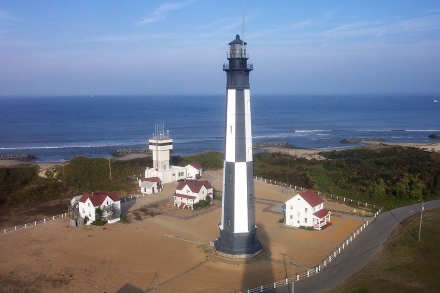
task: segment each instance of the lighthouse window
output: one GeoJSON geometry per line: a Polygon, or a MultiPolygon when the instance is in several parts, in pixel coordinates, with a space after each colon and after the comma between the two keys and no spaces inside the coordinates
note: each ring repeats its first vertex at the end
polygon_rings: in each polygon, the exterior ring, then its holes
{"type": "Polygon", "coordinates": [[[231,225],[230,220],[228,220],[228,227],[232,226],[231,225]]]}
{"type": "Polygon", "coordinates": [[[230,133],[232,133],[232,126],[230,126],[230,133]]]}
{"type": "Polygon", "coordinates": [[[229,180],[230,182],[232,179],[232,173],[230,172],[228,172],[229,180]]]}

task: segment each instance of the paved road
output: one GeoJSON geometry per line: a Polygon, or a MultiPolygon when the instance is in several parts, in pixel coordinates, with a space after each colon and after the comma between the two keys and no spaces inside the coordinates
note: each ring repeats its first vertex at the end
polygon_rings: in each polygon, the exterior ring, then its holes
{"type": "MultiPolygon", "coordinates": [[[[296,283],[295,284],[295,293],[320,293],[335,287],[362,269],[372,257],[381,245],[398,225],[403,220],[415,214],[420,214],[421,208],[421,203],[409,206],[382,213],[332,262],[325,270],[315,276],[296,283]]],[[[424,204],[425,210],[435,209],[440,207],[440,200],[436,200],[424,204]]],[[[274,290],[266,292],[281,293],[290,292],[290,285],[274,290]]],[[[414,236],[416,242],[418,234],[414,236]]]]}

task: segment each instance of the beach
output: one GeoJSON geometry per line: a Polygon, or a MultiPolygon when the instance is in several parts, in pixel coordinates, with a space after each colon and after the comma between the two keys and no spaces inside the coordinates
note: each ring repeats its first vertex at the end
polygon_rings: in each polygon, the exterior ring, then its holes
{"type": "MultiPolygon", "coordinates": [[[[287,154],[308,159],[325,159],[319,155],[320,152],[331,151],[336,150],[334,151],[339,151],[351,148],[361,148],[365,146],[360,146],[348,145],[347,147],[337,148],[308,149],[284,148],[268,147],[263,149],[268,152],[278,152],[287,154]]],[[[427,151],[431,151],[440,152],[440,143],[391,143],[385,142],[367,141],[369,142],[364,142],[366,146],[383,145],[409,147],[413,147],[422,149],[427,151]]]]}
{"type": "MultiPolygon", "coordinates": [[[[317,159],[323,159],[323,157],[319,155],[320,152],[331,151],[338,151],[347,149],[352,148],[361,148],[365,146],[374,145],[392,145],[406,147],[414,147],[430,151],[440,152],[440,142],[426,143],[414,143],[396,142],[392,143],[386,142],[366,141],[363,146],[357,145],[348,145],[345,147],[331,148],[333,147],[325,148],[314,149],[300,148],[290,148],[268,147],[260,148],[267,152],[278,152],[287,154],[294,156],[310,159],[314,158],[317,159]]],[[[9,166],[31,164],[35,164],[39,166],[41,170],[45,170],[54,166],[55,165],[61,165],[63,162],[41,162],[29,161],[7,160],[0,160],[0,166],[9,166]]],[[[111,158],[118,160],[127,160],[151,156],[147,154],[129,154],[121,157],[111,158]]]]}

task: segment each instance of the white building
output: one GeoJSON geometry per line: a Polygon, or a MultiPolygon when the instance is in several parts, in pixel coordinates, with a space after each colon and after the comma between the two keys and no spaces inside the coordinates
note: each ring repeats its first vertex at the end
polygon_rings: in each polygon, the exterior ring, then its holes
{"type": "Polygon", "coordinates": [[[175,182],[184,179],[199,179],[203,173],[203,169],[201,165],[195,162],[193,162],[184,167],[170,165],[170,152],[173,148],[173,141],[169,136],[169,131],[165,133],[163,124],[158,124],[155,129],[155,133],[153,133],[153,138],[149,140],[149,148],[152,152],[153,158],[153,167],[151,168],[147,167],[145,171],[145,178],[152,178],[156,177],[160,179],[163,184],[171,182],[175,182]]]}
{"type": "Polygon", "coordinates": [[[193,205],[201,200],[206,200],[207,195],[213,200],[213,188],[210,183],[206,180],[201,181],[197,180],[185,180],[187,181],[180,182],[176,188],[174,196],[174,206],[178,207],[179,209],[183,209],[188,208],[193,209],[193,205]]]}
{"type": "Polygon", "coordinates": [[[325,209],[324,208],[324,200],[313,189],[309,189],[302,192],[296,195],[285,203],[285,224],[296,227],[302,226],[309,227],[313,227],[318,230],[319,230],[330,222],[330,216],[331,212],[325,209]]]}
{"type": "Polygon", "coordinates": [[[186,166],[185,165],[186,178],[189,179],[200,179],[203,173],[203,169],[201,165],[195,162],[191,162],[191,163],[186,166]]]}
{"type": "Polygon", "coordinates": [[[110,223],[118,222],[120,218],[121,205],[119,196],[115,192],[101,191],[95,192],[86,192],[82,194],[78,201],[78,207],[79,215],[83,218],[89,218],[87,225],[96,220],[95,209],[99,207],[102,211],[102,217],[110,223]]]}
{"type": "Polygon", "coordinates": [[[146,194],[153,194],[159,192],[163,187],[162,181],[157,177],[151,177],[149,178],[143,178],[139,179],[139,185],[141,193],[146,194]]]}

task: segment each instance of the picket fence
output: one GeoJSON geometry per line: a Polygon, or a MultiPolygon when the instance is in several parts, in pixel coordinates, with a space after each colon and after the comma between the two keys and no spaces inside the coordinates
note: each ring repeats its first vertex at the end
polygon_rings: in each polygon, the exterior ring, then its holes
{"type": "Polygon", "coordinates": [[[67,213],[63,213],[63,214],[42,219],[43,220],[38,220],[20,225],[19,225],[12,227],[3,229],[1,234],[5,234],[9,232],[20,230],[20,229],[24,229],[41,224],[45,224],[45,223],[54,221],[61,218],[65,218],[67,217],[67,213]]]}
{"type": "MultiPolygon", "coordinates": [[[[299,274],[295,274],[293,277],[295,282],[311,277],[319,273],[332,263],[332,261],[339,255],[340,255],[345,248],[369,225],[369,221],[367,221],[362,225],[352,234],[347,238],[331,253],[319,263],[319,264],[312,268],[308,268],[305,272],[299,274]]],[[[262,292],[275,289],[281,287],[286,286],[292,283],[292,277],[277,281],[276,281],[276,282],[251,289],[245,290],[237,293],[251,293],[262,292]]]]}
{"type": "MultiPolygon", "coordinates": [[[[332,252],[318,264],[314,268],[309,268],[304,272],[299,274],[295,274],[293,277],[294,282],[296,282],[313,276],[319,273],[324,269],[339,255],[340,255],[347,246],[369,225],[369,221],[367,221],[357,229],[354,233],[349,236],[332,252]]],[[[292,283],[292,277],[277,281],[276,281],[276,282],[251,289],[245,290],[237,293],[251,293],[262,292],[275,289],[281,287],[286,286],[292,283]]],[[[271,184],[278,185],[300,191],[305,190],[305,188],[297,186],[288,185],[284,183],[260,177],[255,177],[254,179],[269,183],[271,184]]],[[[318,194],[322,194],[328,197],[333,198],[337,200],[342,200],[345,202],[357,202],[358,205],[363,205],[367,207],[369,204],[358,201],[337,196],[334,195],[317,192],[318,194]]],[[[370,204],[372,207],[378,209],[374,214],[375,219],[382,210],[382,207],[378,207],[370,204]]]]}

